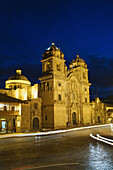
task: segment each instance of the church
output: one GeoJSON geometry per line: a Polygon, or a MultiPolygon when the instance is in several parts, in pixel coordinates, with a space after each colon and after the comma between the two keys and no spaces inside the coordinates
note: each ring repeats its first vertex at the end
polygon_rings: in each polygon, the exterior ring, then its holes
{"type": "Polygon", "coordinates": [[[52,43],[50,47],[46,50],[42,56],[44,58],[41,60],[42,64],[42,75],[39,79],[41,82],[39,89],[39,96],[42,100],[42,113],[43,127],[47,128],[54,129],[66,128],[66,126],[72,126],[76,125],[89,124],[91,123],[90,108],[90,101],[89,88],[91,84],[89,83],[88,78],[88,72],[87,65],[84,60],[79,57],[79,55],[72,61],[70,62],[69,69],[67,69],[67,67],[65,63],[64,55],[61,50],[56,47],[54,43],[52,43]]]}
{"type": "Polygon", "coordinates": [[[7,129],[10,130],[12,126],[16,128],[18,132],[33,131],[45,129],[52,129],[50,130],[58,129],[62,129],[79,126],[95,124],[92,122],[95,122],[92,117],[92,110],[93,106],[90,102],[90,98],[89,89],[91,84],[88,79],[88,70],[87,65],[84,60],[77,55],[75,59],[71,61],[69,65],[69,70],[66,65],[63,52],[52,43],[50,47],[46,50],[42,56],[42,61],[41,59],[42,67],[42,74],[39,78],[41,84],[35,84],[31,87],[31,82],[23,75],[21,70],[17,69],[15,74],[9,77],[9,78],[5,83],[5,89],[0,89],[0,93],[5,97],[6,101],[1,101],[2,106],[0,114],[0,123],[1,129],[7,125],[7,129]],[[18,103],[20,111],[17,115],[15,111],[16,107],[13,110],[10,115],[10,110],[6,109],[6,107],[10,109],[9,102],[13,105],[18,103]],[[18,102],[13,100],[18,98],[18,102]],[[6,100],[9,95],[10,99],[6,100]]]}

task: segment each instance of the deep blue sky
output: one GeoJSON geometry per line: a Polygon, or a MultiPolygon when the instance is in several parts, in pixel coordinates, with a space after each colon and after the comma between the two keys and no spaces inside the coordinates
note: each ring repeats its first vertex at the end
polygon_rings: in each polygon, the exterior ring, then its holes
{"type": "Polygon", "coordinates": [[[67,63],[76,57],[77,52],[79,52],[80,57],[84,59],[88,65],[89,71],[89,79],[92,84],[91,89],[91,95],[98,95],[99,97],[106,96],[113,94],[113,0],[53,0],[0,0],[0,88],[4,88],[4,81],[7,80],[10,75],[14,74],[16,68],[20,68],[23,70],[23,74],[27,76],[31,80],[32,84],[37,82],[38,79],[41,75],[41,63],[42,55],[46,48],[50,46],[51,42],[55,42],[56,46],[61,48],[67,61],[67,63]]]}

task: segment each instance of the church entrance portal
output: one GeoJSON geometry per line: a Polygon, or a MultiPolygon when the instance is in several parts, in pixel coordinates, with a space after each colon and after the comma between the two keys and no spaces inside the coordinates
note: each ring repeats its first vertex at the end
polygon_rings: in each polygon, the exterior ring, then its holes
{"type": "Polygon", "coordinates": [[[76,125],[76,113],[74,111],[72,114],[72,119],[73,125],[76,125]]]}
{"type": "Polygon", "coordinates": [[[39,128],[39,119],[38,118],[34,118],[33,121],[33,130],[38,130],[39,128]]]}

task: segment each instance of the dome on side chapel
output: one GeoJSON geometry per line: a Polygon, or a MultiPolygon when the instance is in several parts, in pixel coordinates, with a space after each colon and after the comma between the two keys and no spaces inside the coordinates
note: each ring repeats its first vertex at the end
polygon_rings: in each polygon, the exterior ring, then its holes
{"type": "Polygon", "coordinates": [[[19,68],[17,71],[16,69],[16,74],[13,75],[9,77],[7,81],[5,83],[5,88],[10,89],[24,88],[25,87],[31,85],[31,82],[27,79],[28,78],[21,74],[21,72],[22,72],[19,68]]]}

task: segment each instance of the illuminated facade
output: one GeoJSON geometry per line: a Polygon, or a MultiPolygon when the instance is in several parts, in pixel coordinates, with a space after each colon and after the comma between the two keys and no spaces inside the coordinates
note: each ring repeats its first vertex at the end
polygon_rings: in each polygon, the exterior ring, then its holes
{"type": "Polygon", "coordinates": [[[42,110],[43,114],[42,123],[42,127],[47,128],[54,129],[65,128],[68,126],[72,126],[86,124],[90,124],[91,122],[90,108],[89,89],[90,84],[88,80],[88,72],[87,65],[84,60],[83,60],[77,55],[76,59],[71,62],[69,66],[69,70],[67,70],[67,67],[65,63],[64,56],[60,49],[59,49],[52,43],[51,47],[48,48],[42,56],[43,56],[42,63],[42,77],[39,78],[41,82],[41,84],[39,90],[39,96],[42,100],[42,110]]]}
{"type": "MultiPolygon", "coordinates": [[[[19,113],[15,112],[11,112],[11,110],[4,112],[2,111],[0,116],[1,120],[1,128],[3,123],[4,123],[4,129],[6,129],[5,127],[5,123],[7,126],[7,130],[10,132],[12,127],[11,128],[12,124],[11,122],[14,121],[15,123],[16,132],[35,131],[41,129],[42,124],[42,120],[41,115],[42,114],[41,109],[42,102],[40,98],[38,96],[38,84],[33,84],[35,85],[31,86],[31,82],[23,75],[22,76],[21,71],[20,69],[16,70],[16,74],[12,75],[5,83],[5,89],[0,89],[0,94],[2,95],[6,95],[7,93],[7,96],[15,98],[20,100],[22,104],[20,105],[19,103],[19,113]],[[6,115],[7,113],[7,117],[6,119],[6,115]]],[[[16,103],[12,103],[12,105],[8,106],[8,108],[15,104],[16,103]]],[[[7,105],[5,103],[1,103],[5,106],[7,105]]],[[[17,108],[17,107],[18,106],[14,107],[17,108]]]]}
{"type": "MultiPolygon", "coordinates": [[[[43,59],[41,60],[42,64],[42,76],[38,79],[42,82],[38,87],[38,83],[31,86],[31,82],[23,75],[20,69],[16,70],[16,74],[12,75],[5,83],[5,89],[0,89],[0,93],[5,94],[9,96],[20,100],[21,102],[18,104],[13,103],[8,106],[10,108],[14,106],[15,108],[19,107],[21,109],[17,114],[17,111],[13,112],[9,109],[9,112],[2,114],[4,112],[0,112],[1,127],[6,121],[8,125],[8,131],[12,125],[11,121],[15,121],[15,125],[18,132],[21,131],[23,132],[28,131],[34,131],[45,128],[46,129],[57,129],[73,127],[78,126],[95,124],[102,123],[106,123],[106,120],[110,119],[111,120],[113,116],[113,109],[104,105],[98,98],[90,103],[90,98],[89,89],[90,85],[88,78],[88,72],[87,65],[84,60],[77,55],[75,59],[71,61],[69,65],[69,70],[65,63],[64,55],[60,49],[56,47],[53,42],[52,45],[45,51],[43,55],[43,59]],[[7,116],[7,121],[5,116],[8,113],[9,119],[7,116]]],[[[3,102],[1,103],[4,107],[5,106],[3,102]]]]}
{"type": "Polygon", "coordinates": [[[7,131],[17,132],[21,131],[21,109],[23,101],[14,98],[6,95],[7,94],[0,94],[0,128],[1,132],[9,132],[7,131]]]}
{"type": "Polygon", "coordinates": [[[92,107],[91,112],[91,120],[92,124],[106,123],[107,117],[106,111],[106,107],[104,103],[101,102],[99,98],[94,98],[96,99],[92,101],[91,104],[92,107]]]}
{"type": "Polygon", "coordinates": [[[31,99],[38,98],[38,84],[33,84],[35,85],[31,86],[31,82],[23,75],[20,73],[22,72],[19,68],[17,71],[16,69],[16,74],[15,74],[10,77],[9,78],[5,83],[5,88],[4,93],[6,93],[10,96],[23,100],[27,100],[31,99]]]}

